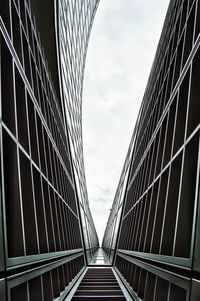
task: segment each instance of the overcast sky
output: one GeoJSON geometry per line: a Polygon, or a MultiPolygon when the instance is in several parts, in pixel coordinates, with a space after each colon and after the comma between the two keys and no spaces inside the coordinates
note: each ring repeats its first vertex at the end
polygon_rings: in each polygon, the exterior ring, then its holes
{"type": "Polygon", "coordinates": [[[95,17],[87,54],[83,94],[83,136],[84,158],[89,199],[90,206],[100,241],[101,242],[112,204],[131,137],[148,78],[168,6],[169,0],[101,0],[95,17]]]}

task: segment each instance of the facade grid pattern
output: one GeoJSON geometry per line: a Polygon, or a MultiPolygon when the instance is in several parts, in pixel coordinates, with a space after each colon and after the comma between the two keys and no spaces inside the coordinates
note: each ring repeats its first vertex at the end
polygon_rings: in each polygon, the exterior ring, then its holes
{"type": "MultiPolygon", "coordinates": [[[[0,280],[0,299],[10,301],[27,300],[63,300],[76,280],[85,268],[87,262],[82,234],[82,227],[77,190],[72,161],[72,152],[69,140],[65,112],[62,107],[62,101],[58,92],[54,87],[41,41],[36,25],[36,21],[31,12],[32,2],[24,0],[7,0],[0,2],[0,174],[0,280]]],[[[75,96],[77,91],[71,90],[71,101],[75,96]]],[[[70,53],[70,57],[76,61],[76,53],[70,53]]],[[[95,229],[93,224],[93,229],[87,234],[92,236],[95,229]]],[[[73,72],[71,72],[71,82],[73,82],[73,72]]],[[[91,214],[88,218],[92,224],[91,214]]],[[[81,60],[84,53],[80,53],[81,60]]],[[[78,21],[79,16],[75,14],[78,21]]]]}
{"type": "MultiPolygon", "coordinates": [[[[135,300],[199,300],[200,283],[199,252],[199,169],[200,162],[199,149],[200,108],[199,104],[200,86],[200,1],[184,0],[185,1],[171,0],[165,22],[145,93],[134,132],[134,143],[127,187],[124,199],[123,213],[120,225],[120,231],[116,251],[114,265],[126,284],[135,300]]],[[[109,240],[109,236],[104,238],[109,240]]]]}
{"type": "Polygon", "coordinates": [[[59,2],[58,6],[59,16],[59,36],[61,75],[63,90],[63,111],[65,112],[67,128],[68,128],[70,146],[72,157],[72,163],[74,171],[81,216],[83,225],[83,230],[85,245],[87,252],[87,258],[89,262],[99,245],[98,239],[89,206],[86,182],[85,177],[85,172],[83,156],[82,127],[82,91],[85,62],[88,43],[94,16],[98,5],[98,1],[68,1],[64,0],[59,2]]]}

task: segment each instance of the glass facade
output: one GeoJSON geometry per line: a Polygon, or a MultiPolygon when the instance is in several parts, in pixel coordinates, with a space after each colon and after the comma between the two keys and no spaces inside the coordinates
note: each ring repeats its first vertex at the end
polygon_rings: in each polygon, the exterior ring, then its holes
{"type": "MultiPolygon", "coordinates": [[[[200,243],[199,234],[200,223],[199,214],[199,173],[200,159],[199,155],[200,121],[200,107],[199,103],[200,87],[200,0],[171,0],[158,47],[142,103],[134,133],[134,139],[127,185],[123,200],[123,210],[115,252],[114,261],[114,267],[123,280],[134,300],[188,300],[197,301],[200,297],[200,256],[199,247],[200,243]]],[[[115,237],[110,229],[117,207],[114,203],[104,238],[104,249],[108,252],[113,252],[113,247],[111,242],[115,237]]],[[[123,179],[126,174],[122,173],[123,179]]]]}
{"type": "Polygon", "coordinates": [[[87,261],[85,246],[86,244],[90,256],[98,244],[95,230],[88,203],[82,154],[81,125],[81,100],[82,82],[88,38],[97,2],[79,1],[58,1],[57,5],[52,1],[0,0],[0,174],[0,300],[22,301],[39,300],[63,300],[76,280],[86,267],[87,261]],[[59,24],[59,31],[56,35],[46,35],[47,31],[56,32],[59,24]],[[80,184],[82,196],[77,198],[80,184]],[[46,15],[40,16],[42,9],[46,10],[46,15]],[[43,23],[45,18],[50,19],[49,23],[43,23]],[[87,239],[85,243],[83,237],[83,231],[87,239]],[[75,170],[77,170],[78,182],[76,179],[75,170]],[[35,19],[31,12],[32,8],[35,14],[35,19]],[[68,26],[65,31],[61,26],[68,26]]]}
{"type": "MultiPolygon", "coordinates": [[[[84,167],[82,139],[82,88],[86,55],[90,32],[97,7],[99,1],[85,0],[29,0],[0,0],[0,219],[0,301],[46,301],[65,300],[75,283],[85,275],[87,265],[91,263],[99,244],[89,206],[84,167]]],[[[112,267],[107,270],[93,267],[91,271],[93,276],[103,271],[109,274],[113,272],[125,285],[133,300],[157,301],[164,300],[198,301],[200,297],[200,238],[199,181],[200,159],[200,107],[199,103],[200,87],[200,0],[171,0],[158,47],[136,124],[126,158],[103,239],[103,251],[99,248],[100,256],[105,253],[112,267]]],[[[102,273],[95,281],[95,285],[99,285],[100,280],[107,282],[102,273]]],[[[77,290],[74,298],[79,298],[77,290]]]]}
{"type": "Polygon", "coordinates": [[[94,253],[97,249],[99,245],[98,239],[89,206],[85,175],[83,155],[82,128],[82,93],[83,79],[86,55],[89,37],[93,20],[97,7],[98,1],[70,1],[63,0],[58,2],[58,28],[59,42],[60,64],[61,82],[62,86],[63,98],[62,106],[66,117],[66,122],[69,135],[69,139],[72,158],[72,162],[77,190],[78,198],[80,205],[80,212],[82,220],[84,238],[88,261],[90,261],[94,253]]]}

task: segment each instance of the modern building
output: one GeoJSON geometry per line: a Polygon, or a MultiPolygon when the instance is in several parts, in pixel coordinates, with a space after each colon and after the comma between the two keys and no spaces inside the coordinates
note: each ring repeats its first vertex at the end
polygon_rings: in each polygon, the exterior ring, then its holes
{"type": "Polygon", "coordinates": [[[86,55],[90,32],[97,6],[99,1],[95,0],[89,1],[69,1],[63,0],[58,2],[57,8],[58,12],[58,33],[59,41],[58,46],[60,57],[60,82],[63,95],[62,100],[62,109],[64,113],[65,120],[68,131],[72,161],[79,203],[80,203],[80,212],[83,225],[83,232],[88,261],[90,261],[99,244],[89,206],[85,176],[84,162],[83,157],[82,128],[82,91],[84,70],[86,55]]]}
{"type": "Polygon", "coordinates": [[[130,147],[131,161],[127,181],[123,170],[116,196],[104,237],[104,246],[106,253],[114,253],[113,266],[123,280],[134,300],[168,300],[195,301],[200,300],[200,228],[199,203],[200,124],[200,0],[171,0],[144,96],[130,147]],[[115,240],[115,231],[110,231],[119,201],[123,203],[118,238],[114,247],[110,241],[115,240]],[[126,186],[122,202],[119,192],[122,182],[126,186]]]}
{"type": "Polygon", "coordinates": [[[63,300],[90,260],[94,252],[98,247],[98,240],[89,207],[87,193],[83,160],[81,118],[81,102],[83,77],[87,46],[92,24],[98,1],[73,1],[5,0],[0,2],[0,171],[1,175],[0,180],[0,300],[18,301],[35,300],[63,300]]]}
{"type": "Polygon", "coordinates": [[[82,137],[82,88],[87,47],[98,0],[5,0],[0,2],[0,206],[0,300],[5,301],[98,300],[200,301],[200,232],[199,187],[200,153],[200,0],[171,0],[169,6],[158,47],[124,165],[103,239],[103,249],[98,249],[99,243],[89,206],[84,168],[82,137]],[[102,261],[101,267],[94,266],[102,261]]]}

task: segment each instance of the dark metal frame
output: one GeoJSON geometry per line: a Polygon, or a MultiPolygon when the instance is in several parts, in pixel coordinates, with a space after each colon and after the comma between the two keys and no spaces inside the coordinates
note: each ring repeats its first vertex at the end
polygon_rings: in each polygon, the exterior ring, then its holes
{"type": "MultiPolygon", "coordinates": [[[[53,84],[43,48],[36,27],[36,22],[31,13],[31,3],[27,0],[8,0],[0,2],[0,170],[1,174],[0,189],[0,296],[1,300],[55,300],[63,300],[86,268],[86,255],[82,233],[82,225],[79,210],[79,201],[77,197],[77,184],[74,179],[72,159],[65,113],[60,106],[63,100],[53,84]]],[[[92,225],[92,218],[88,207],[86,214],[92,225]]],[[[93,223],[93,229],[87,234],[91,236],[95,230],[93,223]]],[[[51,76],[55,79],[58,74],[58,70],[51,76]]],[[[97,4],[95,0],[93,5],[96,10],[97,4]]],[[[91,15],[91,23],[94,16],[91,15]]]]}
{"type": "Polygon", "coordinates": [[[87,254],[86,259],[88,263],[90,262],[99,245],[97,234],[91,214],[89,206],[86,183],[85,176],[83,156],[82,133],[82,94],[83,78],[88,42],[93,21],[99,1],[60,1],[57,8],[58,12],[58,21],[59,41],[58,45],[60,57],[60,75],[63,95],[62,106],[69,135],[69,141],[72,158],[72,164],[75,180],[80,213],[82,223],[84,242],[87,254]],[[73,57],[76,53],[76,59],[73,57]],[[82,19],[80,15],[84,16],[82,19]]]}
{"type": "Polygon", "coordinates": [[[198,300],[199,296],[200,271],[199,266],[200,259],[199,252],[199,181],[200,161],[199,140],[200,120],[199,116],[200,110],[199,102],[200,54],[200,1],[196,0],[171,0],[161,36],[134,132],[134,143],[127,188],[124,200],[124,209],[119,230],[119,237],[115,251],[114,267],[120,274],[130,291],[134,300],[198,300]],[[183,281],[188,284],[183,286],[183,281]],[[153,285],[151,290],[149,284],[153,285]]]}

